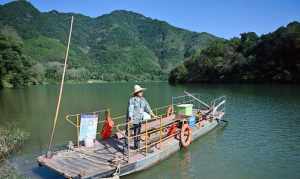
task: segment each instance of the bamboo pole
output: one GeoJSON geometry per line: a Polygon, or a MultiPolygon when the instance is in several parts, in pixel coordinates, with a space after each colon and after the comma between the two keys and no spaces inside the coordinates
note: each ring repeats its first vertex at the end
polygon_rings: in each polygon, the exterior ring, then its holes
{"type": "Polygon", "coordinates": [[[53,127],[52,130],[49,144],[48,149],[50,152],[51,150],[52,144],[54,136],[54,134],[57,122],[59,112],[61,103],[61,100],[63,92],[63,88],[65,75],[66,71],[68,56],[70,44],[72,32],[73,25],[73,21],[74,19],[72,15],[71,19],[70,28],[69,34],[67,47],[65,55],[64,65],[62,77],[61,82],[59,95],[57,104],[56,111],[53,123],[53,127]]]}

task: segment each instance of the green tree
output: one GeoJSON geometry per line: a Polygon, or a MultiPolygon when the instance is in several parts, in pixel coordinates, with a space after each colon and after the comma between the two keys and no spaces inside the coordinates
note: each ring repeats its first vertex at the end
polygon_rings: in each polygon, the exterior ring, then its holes
{"type": "Polygon", "coordinates": [[[215,42],[205,49],[201,50],[201,53],[191,55],[189,59],[170,72],[169,79],[171,83],[177,82],[181,83],[190,82],[273,82],[296,83],[300,82],[300,22],[292,22],[285,27],[281,27],[271,33],[258,37],[254,32],[242,33],[240,38],[233,38],[229,40],[215,42]]]}
{"type": "Polygon", "coordinates": [[[27,57],[22,53],[22,40],[14,30],[10,28],[6,27],[0,31],[0,88],[7,87],[18,87],[25,86],[33,82],[34,75],[31,69],[33,62],[27,57]]]}

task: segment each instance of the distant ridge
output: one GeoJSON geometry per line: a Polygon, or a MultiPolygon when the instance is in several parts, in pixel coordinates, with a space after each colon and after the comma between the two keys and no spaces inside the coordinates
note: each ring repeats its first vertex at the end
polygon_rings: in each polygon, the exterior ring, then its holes
{"type": "Polygon", "coordinates": [[[211,43],[221,39],[208,33],[199,33],[193,32],[172,26],[166,22],[152,19],[131,11],[119,10],[94,18],[74,13],[63,13],[53,10],[46,12],[41,12],[30,3],[26,1],[15,1],[0,6],[0,28],[12,27],[22,37],[24,44],[24,53],[36,62],[43,70],[45,80],[50,80],[57,81],[61,72],[61,65],[63,58],[70,17],[71,15],[75,15],[75,20],[70,53],[70,63],[68,67],[68,79],[78,81],[92,79],[109,81],[132,80],[136,81],[155,80],[166,80],[169,71],[197,50],[206,48],[211,43]]]}

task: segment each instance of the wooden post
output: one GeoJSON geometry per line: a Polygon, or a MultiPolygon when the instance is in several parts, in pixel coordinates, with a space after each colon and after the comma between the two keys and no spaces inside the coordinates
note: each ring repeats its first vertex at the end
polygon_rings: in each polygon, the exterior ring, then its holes
{"type": "Polygon", "coordinates": [[[77,134],[77,147],[79,147],[79,126],[80,128],[79,123],[79,114],[77,114],[76,116],[76,120],[77,134]]]}

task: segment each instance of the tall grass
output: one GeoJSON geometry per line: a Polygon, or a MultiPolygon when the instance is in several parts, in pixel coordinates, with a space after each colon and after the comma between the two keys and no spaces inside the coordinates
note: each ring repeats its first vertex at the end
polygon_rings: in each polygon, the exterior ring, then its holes
{"type": "Polygon", "coordinates": [[[20,178],[22,177],[18,175],[15,170],[6,160],[9,156],[11,154],[20,150],[25,141],[29,137],[29,133],[26,132],[21,129],[16,127],[16,125],[12,124],[8,125],[6,125],[0,126],[0,178],[20,178]]]}

